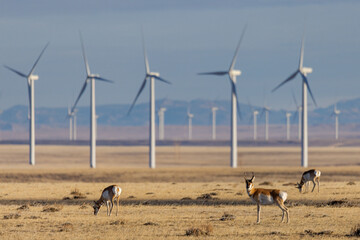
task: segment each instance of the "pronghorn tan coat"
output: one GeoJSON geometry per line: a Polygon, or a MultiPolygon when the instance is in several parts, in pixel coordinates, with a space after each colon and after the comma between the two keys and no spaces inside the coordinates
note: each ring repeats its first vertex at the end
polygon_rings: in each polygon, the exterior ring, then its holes
{"type": "Polygon", "coordinates": [[[96,215],[103,204],[106,203],[107,209],[107,215],[110,216],[116,199],[117,203],[116,214],[116,217],[118,213],[119,201],[120,195],[122,191],[122,189],[117,185],[112,185],[110,186],[109,186],[103,190],[101,196],[99,200],[94,202],[94,207],[93,205],[94,211],[94,215],[96,215]]]}
{"type": "Polygon", "coordinates": [[[306,189],[309,182],[312,181],[313,183],[312,193],[314,190],[316,185],[315,181],[317,182],[318,188],[318,193],[320,189],[320,179],[321,173],[319,170],[315,169],[310,169],[312,170],[305,171],[302,175],[302,177],[300,183],[297,183],[297,186],[296,186],[299,190],[301,194],[303,186],[304,185],[306,185],[306,189]]]}
{"type": "Polygon", "coordinates": [[[277,189],[271,189],[255,188],[253,184],[253,181],[255,177],[254,174],[250,180],[249,178],[249,180],[245,178],[246,185],[246,189],[249,196],[257,205],[257,223],[260,223],[260,219],[261,205],[266,205],[275,204],[281,209],[283,213],[281,221],[282,223],[284,220],[284,215],[286,214],[287,219],[287,223],[289,223],[290,219],[289,218],[289,210],[284,204],[287,198],[287,193],[279,190],[277,189]]]}

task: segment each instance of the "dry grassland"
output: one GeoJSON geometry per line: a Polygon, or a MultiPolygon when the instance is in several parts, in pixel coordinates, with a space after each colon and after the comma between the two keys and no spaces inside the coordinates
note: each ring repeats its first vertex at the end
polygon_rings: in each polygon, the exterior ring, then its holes
{"type": "Polygon", "coordinates": [[[322,172],[320,192],[300,194],[293,184],[300,180],[302,169],[298,167],[298,148],[239,148],[242,165],[237,169],[228,168],[228,148],[183,147],[176,153],[173,147],[159,147],[158,169],[147,169],[147,156],[145,147],[98,147],[98,169],[88,169],[88,147],[37,146],[37,164],[34,168],[26,165],[27,146],[0,146],[0,239],[196,239],[356,239],[350,236],[351,228],[360,223],[360,181],[359,150],[355,148],[324,148],[310,149],[310,165],[316,165],[322,172]],[[287,191],[289,196],[286,204],[289,208],[291,223],[281,224],[281,210],[275,206],[266,206],[262,208],[261,224],[256,224],[256,207],[247,196],[243,179],[244,172],[250,175],[253,170],[256,174],[255,187],[278,188],[287,191]],[[119,184],[123,189],[118,216],[106,217],[106,207],[101,209],[97,217],[93,216],[92,201],[98,199],[103,188],[114,183],[119,184]],[[218,167],[210,167],[211,163],[218,167]]]}

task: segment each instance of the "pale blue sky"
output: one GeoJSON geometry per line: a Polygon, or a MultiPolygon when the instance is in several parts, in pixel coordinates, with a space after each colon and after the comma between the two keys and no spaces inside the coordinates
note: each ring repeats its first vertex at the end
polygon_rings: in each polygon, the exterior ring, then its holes
{"type": "MultiPolygon", "coordinates": [[[[131,103],[144,77],[144,67],[141,42],[141,27],[143,25],[151,70],[159,72],[163,78],[174,83],[170,86],[157,82],[156,91],[157,98],[169,97],[173,99],[190,100],[198,98],[209,99],[229,99],[230,86],[227,78],[197,76],[196,72],[225,70],[229,67],[235,48],[243,27],[247,23],[248,27],[240,50],[236,68],[243,72],[237,82],[239,100],[244,103],[249,96],[253,104],[262,105],[265,91],[268,104],[274,108],[293,108],[290,90],[294,89],[300,101],[300,78],[271,95],[269,91],[296,70],[298,62],[301,38],[306,24],[305,60],[303,65],[312,67],[314,72],[308,76],[311,87],[319,106],[327,106],[340,99],[359,97],[360,82],[358,68],[360,61],[360,1],[270,1],[240,1],[236,0],[212,1],[172,1],[168,0],[108,1],[45,1],[0,1],[0,64],[6,64],[25,73],[29,71],[33,63],[46,43],[50,41],[50,45],[34,72],[41,77],[36,83],[36,106],[63,107],[76,98],[85,78],[85,69],[81,54],[78,30],[82,31],[91,71],[116,82],[117,84],[97,83],[96,103],[103,104],[131,103]]],[[[0,71],[0,108],[4,109],[17,104],[28,104],[26,81],[1,66],[0,71]]],[[[79,103],[80,107],[89,105],[88,89],[79,103]]],[[[138,101],[148,102],[148,87],[138,101]]]]}

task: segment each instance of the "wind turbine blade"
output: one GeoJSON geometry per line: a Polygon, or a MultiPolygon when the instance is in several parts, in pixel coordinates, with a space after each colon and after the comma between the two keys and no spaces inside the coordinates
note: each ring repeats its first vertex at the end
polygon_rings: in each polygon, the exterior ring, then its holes
{"type": "Polygon", "coordinates": [[[147,77],[146,76],[135,98],[129,110],[128,111],[127,115],[129,115],[135,104],[139,96],[143,90],[145,86],[147,81],[147,77]]]}
{"type": "Polygon", "coordinates": [[[216,72],[208,72],[198,73],[198,75],[217,75],[219,76],[226,75],[229,73],[226,71],[218,71],[216,72]]]}
{"type": "Polygon", "coordinates": [[[8,66],[4,65],[4,67],[17,74],[21,76],[22,77],[28,78],[26,77],[28,76],[24,74],[8,66]]]}
{"type": "Polygon", "coordinates": [[[87,80],[89,79],[86,79],[84,84],[83,85],[83,86],[80,92],[78,97],[75,102],[71,110],[71,114],[74,113],[76,106],[78,102],[85,90],[88,82],[87,80]]]}
{"type": "Polygon", "coordinates": [[[303,65],[303,61],[304,49],[304,39],[305,37],[303,36],[301,44],[300,56],[299,63],[299,70],[302,69],[303,65]]]}
{"type": "Polygon", "coordinates": [[[172,83],[160,77],[156,76],[150,76],[153,77],[158,80],[159,80],[168,84],[172,84],[172,83]]]}
{"type": "Polygon", "coordinates": [[[290,81],[294,78],[295,78],[295,77],[299,72],[299,70],[298,70],[295,72],[289,77],[285,80],[272,90],[272,92],[276,91],[276,90],[286,83],[290,81]]]}
{"type": "Polygon", "coordinates": [[[142,42],[143,48],[144,58],[145,66],[146,74],[149,74],[150,73],[148,60],[146,52],[145,42],[143,30],[142,28],[142,42]]]}
{"type": "Polygon", "coordinates": [[[83,56],[86,69],[87,76],[91,75],[90,74],[90,71],[88,63],[85,52],[83,41],[82,35],[80,31],[79,30],[80,39],[81,43],[82,51],[83,56]]]}
{"type": "Polygon", "coordinates": [[[31,98],[31,87],[29,83],[27,84],[28,88],[28,94],[29,102],[29,106],[30,108],[31,98]]]}
{"type": "Polygon", "coordinates": [[[231,63],[229,71],[233,70],[234,66],[236,62],[237,57],[239,49],[240,46],[244,36],[245,32],[247,28],[247,26],[246,24],[242,32],[239,42],[238,42],[236,50],[233,58],[231,63]]]}
{"type": "Polygon", "coordinates": [[[238,99],[236,86],[232,80],[230,78],[230,80],[232,87],[232,92],[235,94],[237,107],[237,112],[240,119],[241,121],[242,117],[239,105],[238,99]]]}
{"type": "Polygon", "coordinates": [[[93,77],[94,79],[106,82],[113,83],[114,83],[114,81],[106,79],[101,77],[95,77],[97,76],[93,77]]]}
{"type": "Polygon", "coordinates": [[[30,76],[33,72],[38,62],[46,49],[50,43],[49,41],[45,46],[41,52],[39,56],[35,62],[28,76],[30,76]]]}
{"type": "Polygon", "coordinates": [[[292,94],[293,100],[296,106],[297,109],[298,105],[298,104],[293,90],[292,89],[292,94]]]}
{"type": "Polygon", "coordinates": [[[303,80],[305,83],[309,91],[311,97],[316,107],[317,107],[317,104],[311,90],[307,79],[305,75],[300,72],[301,76],[302,76],[303,80]]]}

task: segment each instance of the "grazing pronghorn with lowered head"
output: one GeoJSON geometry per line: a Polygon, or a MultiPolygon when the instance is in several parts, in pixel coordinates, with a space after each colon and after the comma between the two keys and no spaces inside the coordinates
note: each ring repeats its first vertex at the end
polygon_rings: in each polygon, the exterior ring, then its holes
{"type": "Polygon", "coordinates": [[[101,206],[105,203],[106,203],[107,209],[107,215],[110,216],[114,205],[114,201],[115,199],[117,200],[117,204],[116,215],[116,217],[118,213],[119,201],[120,196],[122,189],[117,185],[113,185],[109,186],[103,190],[100,198],[98,201],[94,201],[94,207],[93,205],[94,211],[94,215],[98,215],[97,214],[101,206]]]}
{"type": "Polygon", "coordinates": [[[253,180],[255,179],[254,172],[252,178],[248,180],[244,175],[244,177],[246,184],[246,189],[249,196],[256,204],[257,202],[257,223],[260,223],[260,217],[261,205],[266,205],[275,204],[281,209],[283,213],[281,221],[282,223],[284,220],[284,216],[286,212],[287,219],[287,223],[289,223],[289,210],[284,204],[287,198],[287,193],[279,190],[277,189],[269,189],[255,188],[253,184],[253,180]]]}
{"type": "Polygon", "coordinates": [[[310,169],[312,170],[305,171],[302,175],[302,177],[300,183],[297,183],[296,189],[297,188],[298,188],[301,194],[304,183],[305,184],[307,189],[307,187],[310,181],[312,181],[314,185],[313,186],[312,193],[314,190],[316,185],[315,182],[316,181],[318,185],[318,191],[319,193],[320,183],[320,179],[321,173],[320,171],[315,169],[310,169]]]}

